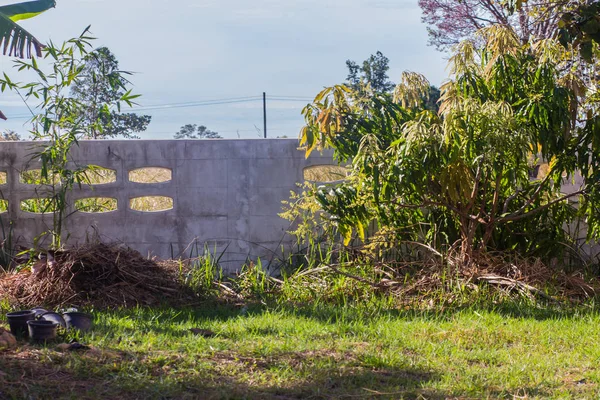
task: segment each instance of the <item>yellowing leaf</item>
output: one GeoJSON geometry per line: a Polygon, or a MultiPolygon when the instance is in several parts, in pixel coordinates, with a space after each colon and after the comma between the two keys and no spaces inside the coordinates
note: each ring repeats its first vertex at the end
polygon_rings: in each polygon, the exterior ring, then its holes
{"type": "Polygon", "coordinates": [[[365,230],[363,225],[359,220],[357,223],[357,232],[361,240],[364,241],[365,239],[365,230]]]}
{"type": "Polygon", "coordinates": [[[341,232],[343,236],[344,240],[344,242],[343,242],[345,246],[349,245],[352,239],[352,229],[348,229],[343,232],[341,232]]]}

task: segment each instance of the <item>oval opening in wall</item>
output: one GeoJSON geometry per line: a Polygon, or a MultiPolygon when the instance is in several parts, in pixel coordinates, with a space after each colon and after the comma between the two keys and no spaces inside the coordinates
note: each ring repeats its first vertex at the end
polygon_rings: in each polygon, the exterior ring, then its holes
{"type": "Polygon", "coordinates": [[[111,169],[100,167],[91,166],[84,172],[89,182],[85,182],[94,185],[102,185],[106,184],[115,183],[117,179],[116,171],[111,169]]]}
{"type": "Polygon", "coordinates": [[[0,185],[3,185],[7,183],[7,173],[2,171],[0,171],[0,185]]]}
{"type": "Polygon", "coordinates": [[[0,199],[0,214],[5,213],[8,211],[8,201],[3,199],[0,199]]]}
{"type": "Polygon", "coordinates": [[[20,207],[22,211],[39,214],[49,213],[53,213],[56,209],[55,203],[53,199],[43,198],[37,198],[33,199],[28,199],[21,201],[20,207]]]}
{"type": "Polygon", "coordinates": [[[174,203],[172,198],[164,196],[148,196],[142,197],[134,198],[130,200],[130,209],[137,211],[148,212],[158,212],[165,211],[173,209],[173,205],[174,203]]]}
{"type": "Polygon", "coordinates": [[[36,185],[48,185],[60,183],[60,179],[57,174],[52,177],[42,178],[42,169],[31,169],[33,170],[28,170],[20,172],[20,182],[25,184],[36,185]]]}
{"type": "Polygon", "coordinates": [[[346,179],[349,172],[348,168],[340,166],[334,165],[317,165],[304,168],[303,172],[304,180],[308,181],[317,182],[333,182],[342,180],[346,179]]]}
{"type": "Polygon", "coordinates": [[[118,207],[117,200],[113,198],[96,197],[92,198],[79,199],[75,201],[75,210],[86,213],[105,213],[115,211],[119,208],[118,207]]]}
{"type": "Polygon", "coordinates": [[[136,169],[129,171],[129,181],[137,183],[143,183],[147,184],[168,182],[172,180],[172,170],[167,168],[153,167],[142,168],[136,169]]]}

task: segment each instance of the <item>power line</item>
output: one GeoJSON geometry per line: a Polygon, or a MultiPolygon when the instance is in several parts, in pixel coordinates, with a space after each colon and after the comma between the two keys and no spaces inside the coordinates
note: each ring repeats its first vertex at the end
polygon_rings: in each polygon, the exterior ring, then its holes
{"type": "MultiPolygon", "coordinates": [[[[207,100],[201,100],[188,102],[159,104],[146,106],[134,107],[130,109],[140,111],[174,108],[194,107],[214,105],[239,103],[255,101],[261,99],[261,96],[248,96],[244,97],[227,98],[207,100]]],[[[19,114],[11,117],[14,119],[18,119],[32,116],[29,114],[19,114]]]]}
{"type": "MultiPolygon", "coordinates": [[[[178,105],[193,104],[209,102],[233,101],[239,100],[243,100],[260,98],[260,96],[256,95],[254,96],[237,97],[227,98],[223,98],[207,100],[198,100],[186,102],[178,103],[174,103],[178,105]]],[[[149,105],[146,107],[152,107],[163,106],[166,104],[158,104],[154,105],[149,105]]]]}
{"type": "Polygon", "coordinates": [[[255,99],[247,99],[231,100],[227,100],[207,102],[185,103],[176,103],[159,105],[143,107],[133,107],[132,110],[137,111],[146,111],[166,109],[179,108],[199,107],[206,106],[218,105],[231,104],[244,103],[253,102],[261,99],[258,97],[255,99]]]}
{"type": "Polygon", "coordinates": [[[267,97],[268,100],[277,101],[296,102],[308,103],[311,101],[309,100],[293,99],[275,98],[271,97],[267,97]]]}
{"type": "MultiPolygon", "coordinates": [[[[178,103],[170,103],[150,105],[148,106],[132,107],[130,111],[153,111],[173,109],[199,107],[221,105],[246,103],[255,102],[263,100],[263,96],[248,96],[244,97],[222,98],[221,99],[203,100],[178,103]]],[[[311,98],[299,96],[275,96],[271,95],[265,99],[273,101],[296,102],[312,102],[311,98]]],[[[20,114],[16,115],[10,116],[11,119],[27,119],[31,117],[31,114],[20,114]]]]}
{"type": "Polygon", "coordinates": [[[309,96],[302,96],[284,95],[269,95],[272,97],[280,97],[287,98],[304,99],[313,99],[309,96]]]}
{"type": "MultiPolygon", "coordinates": [[[[226,99],[207,101],[203,101],[183,103],[159,104],[150,106],[134,107],[133,110],[143,111],[158,110],[162,109],[179,108],[195,107],[241,103],[256,102],[262,100],[262,96],[255,96],[253,97],[226,99]]],[[[267,96],[267,100],[299,102],[310,101],[312,99],[304,98],[287,98],[271,96],[267,96]]]]}

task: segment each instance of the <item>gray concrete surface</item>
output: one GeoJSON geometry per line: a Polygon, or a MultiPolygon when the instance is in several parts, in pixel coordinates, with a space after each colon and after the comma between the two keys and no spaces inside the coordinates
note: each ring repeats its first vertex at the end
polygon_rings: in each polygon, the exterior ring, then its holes
{"type": "MultiPolygon", "coordinates": [[[[270,139],[266,140],[243,140],[83,141],[71,154],[74,165],[93,165],[116,170],[117,182],[78,189],[71,193],[69,202],[84,198],[105,197],[117,199],[118,210],[106,213],[82,213],[70,208],[71,215],[65,220],[67,243],[71,245],[82,243],[99,234],[103,240],[122,242],[142,252],[164,258],[193,255],[206,244],[212,251],[225,252],[222,260],[229,271],[237,270],[247,258],[271,261],[279,255],[282,247],[290,244],[292,238],[286,233],[290,224],[278,216],[282,200],[288,199],[291,191],[297,190],[296,182],[303,182],[303,169],[308,166],[334,164],[331,155],[316,154],[305,161],[303,152],[297,150],[298,142],[294,139],[270,139]],[[154,184],[133,183],[128,180],[129,171],[145,167],[164,167],[172,170],[172,181],[154,184]],[[142,212],[129,209],[129,200],[141,196],[165,196],[173,198],[173,209],[161,212],[142,212]]],[[[14,233],[20,244],[27,246],[52,224],[52,216],[28,213],[21,210],[21,200],[43,196],[44,188],[20,183],[19,176],[22,171],[39,168],[39,163],[31,158],[36,142],[0,142],[0,172],[7,172],[7,183],[0,186],[0,196],[8,201],[9,211],[0,215],[5,226],[12,220],[14,227],[14,233]]]]}

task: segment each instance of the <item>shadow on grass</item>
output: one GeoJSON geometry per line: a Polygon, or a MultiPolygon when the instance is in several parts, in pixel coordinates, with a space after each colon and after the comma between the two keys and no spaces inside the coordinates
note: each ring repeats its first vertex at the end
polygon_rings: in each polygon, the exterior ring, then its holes
{"type": "Polygon", "coordinates": [[[252,399],[355,398],[419,398],[423,396],[430,399],[446,398],[447,394],[428,390],[427,386],[438,379],[435,373],[414,369],[401,369],[390,367],[372,369],[351,363],[344,368],[337,368],[334,355],[326,354],[321,355],[294,353],[255,359],[239,357],[232,354],[219,353],[209,360],[205,360],[203,368],[183,374],[176,373],[174,364],[167,368],[140,364],[140,360],[110,351],[97,354],[65,354],[32,349],[19,353],[8,352],[0,353],[0,399],[39,398],[65,398],[88,399],[113,398],[182,399],[186,398],[211,399],[229,399],[248,398],[252,399]],[[294,377],[282,383],[269,380],[280,370],[291,371],[294,377]],[[311,368],[305,364],[315,361],[315,357],[329,362],[327,368],[311,368]],[[116,374],[116,367],[122,372],[116,374]]]}
{"type": "MultiPolygon", "coordinates": [[[[325,348],[309,351],[287,352],[272,351],[264,355],[249,355],[236,349],[236,336],[224,347],[219,347],[220,341],[177,347],[178,338],[191,335],[187,328],[209,321],[226,321],[246,316],[257,316],[274,310],[259,305],[243,307],[208,304],[202,308],[172,309],[137,308],[99,313],[93,333],[107,346],[90,352],[64,353],[54,351],[53,347],[26,346],[18,351],[0,352],[0,399],[11,398],[87,398],[214,399],[247,398],[253,399],[408,398],[442,399],[472,394],[446,392],[434,389],[442,379],[444,371],[418,369],[406,364],[392,364],[372,353],[374,360],[364,359],[364,353],[325,348]],[[110,350],[124,337],[130,336],[129,340],[144,341],[146,332],[162,335],[176,344],[165,349],[134,345],[132,351],[110,350]],[[191,348],[198,354],[184,353],[191,348]],[[118,326],[128,321],[130,326],[118,326]]],[[[382,310],[374,311],[328,306],[299,308],[278,306],[276,312],[329,322],[381,317],[446,319],[469,308],[449,310],[445,313],[432,311],[382,310]]],[[[521,388],[518,393],[508,393],[495,387],[483,387],[471,397],[510,397],[514,394],[547,397],[551,394],[540,388],[521,388]]],[[[267,339],[283,333],[274,327],[257,327],[252,333],[267,339]]],[[[509,306],[506,310],[496,309],[501,315],[524,316],[523,312],[511,314],[514,309],[509,306]]],[[[542,313],[537,318],[564,318],[564,314],[542,313]]]]}
{"type": "Polygon", "coordinates": [[[44,398],[67,399],[102,399],[109,398],[132,399],[327,399],[375,398],[382,399],[442,399],[466,396],[470,398],[501,398],[518,396],[546,398],[553,394],[539,387],[522,387],[513,392],[492,387],[483,387],[476,393],[448,392],[434,388],[440,380],[441,373],[414,368],[400,368],[383,363],[374,368],[349,353],[336,353],[331,351],[287,352],[261,357],[248,357],[225,351],[214,353],[211,357],[199,361],[195,368],[180,364],[176,356],[152,362],[137,354],[107,349],[94,349],[88,352],[62,353],[38,346],[34,347],[25,346],[17,351],[0,351],[0,399],[44,398]]]}
{"type": "Polygon", "coordinates": [[[119,352],[107,350],[100,353],[84,353],[72,354],[54,353],[34,349],[18,353],[8,352],[0,353],[0,399],[40,398],[99,399],[111,398],[128,399],[347,399],[355,398],[401,399],[444,399],[465,396],[469,398],[500,398],[520,395],[546,398],[552,394],[538,387],[521,388],[512,393],[491,387],[474,394],[445,392],[433,388],[440,378],[436,372],[382,365],[377,368],[366,367],[357,362],[350,362],[340,368],[336,363],[336,356],[331,354],[284,353],[269,357],[256,359],[225,353],[216,353],[211,359],[203,360],[203,366],[195,370],[177,371],[176,362],[153,365],[142,363],[136,357],[119,352]],[[275,381],[274,374],[282,370],[288,371],[288,378],[275,381]],[[327,367],[315,367],[309,363],[319,360],[329,362],[327,367]]]}

